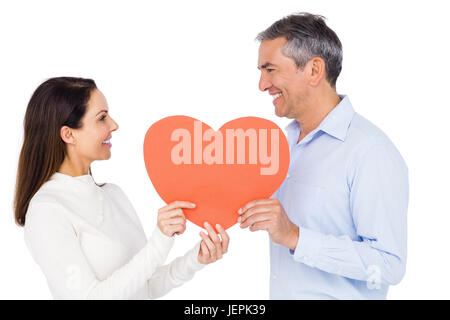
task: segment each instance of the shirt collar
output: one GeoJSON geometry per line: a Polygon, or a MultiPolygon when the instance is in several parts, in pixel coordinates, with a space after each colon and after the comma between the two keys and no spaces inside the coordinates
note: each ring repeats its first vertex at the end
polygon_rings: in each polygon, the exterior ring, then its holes
{"type": "MultiPolygon", "coordinates": [[[[322,131],[342,141],[344,141],[347,135],[348,129],[352,119],[355,112],[349,99],[347,95],[339,95],[341,100],[336,107],[332,109],[330,113],[325,117],[319,125],[314,131],[322,131]]],[[[285,127],[288,133],[299,129],[299,123],[295,119],[285,127]]]]}

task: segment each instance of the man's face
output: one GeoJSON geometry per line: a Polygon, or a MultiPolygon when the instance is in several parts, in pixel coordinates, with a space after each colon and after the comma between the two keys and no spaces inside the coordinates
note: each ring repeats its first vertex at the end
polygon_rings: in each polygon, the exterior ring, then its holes
{"type": "Polygon", "coordinates": [[[261,75],[259,83],[259,87],[261,91],[268,91],[272,97],[276,115],[280,117],[297,118],[301,111],[302,102],[305,96],[307,87],[307,80],[304,73],[306,68],[302,71],[296,65],[294,60],[283,55],[282,50],[286,40],[283,36],[275,39],[262,41],[259,48],[258,67],[261,71],[261,75]]]}

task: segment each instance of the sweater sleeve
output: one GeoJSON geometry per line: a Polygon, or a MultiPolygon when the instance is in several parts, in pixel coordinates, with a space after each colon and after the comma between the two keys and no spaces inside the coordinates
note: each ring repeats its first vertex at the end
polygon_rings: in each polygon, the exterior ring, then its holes
{"type": "Polygon", "coordinates": [[[147,244],[124,265],[113,272],[110,276],[103,280],[97,278],[84,255],[75,231],[71,223],[64,213],[64,208],[54,203],[37,203],[29,207],[24,228],[24,239],[34,259],[40,267],[45,275],[54,297],[58,299],[131,299],[137,291],[145,286],[148,280],[159,266],[163,264],[173,244],[173,237],[167,237],[156,227],[147,244]]]}
{"type": "Polygon", "coordinates": [[[192,279],[195,273],[200,270],[205,266],[198,261],[198,256],[201,240],[197,244],[182,257],[178,257],[169,264],[159,267],[148,281],[148,292],[149,298],[155,299],[164,295],[174,288],[180,286],[184,283],[192,279]]]}

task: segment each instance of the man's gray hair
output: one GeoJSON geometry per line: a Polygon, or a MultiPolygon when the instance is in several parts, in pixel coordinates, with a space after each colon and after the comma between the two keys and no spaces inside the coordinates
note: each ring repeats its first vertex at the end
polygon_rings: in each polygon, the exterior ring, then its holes
{"type": "Polygon", "coordinates": [[[314,57],[319,57],[323,59],[325,63],[326,75],[328,81],[332,87],[336,87],[336,81],[342,69],[342,62],[343,56],[342,45],[335,32],[328,27],[323,16],[303,12],[287,16],[277,21],[264,31],[259,33],[255,40],[261,41],[268,40],[272,40],[279,37],[284,37],[287,41],[282,50],[284,55],[294,60],[298,68],[303,69],[308,61],[314,57]]]}

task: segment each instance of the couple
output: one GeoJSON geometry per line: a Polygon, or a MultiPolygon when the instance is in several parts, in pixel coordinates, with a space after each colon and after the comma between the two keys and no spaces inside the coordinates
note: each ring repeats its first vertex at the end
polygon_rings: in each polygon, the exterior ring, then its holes
{"type": "MultiPolygon", "coordinates": [[[[290,165],[287,178],[271,198],[249,202],[240,209],[239,227],[267,231],[270,238],[270,299],[385,299],[389,285],[398,283],[405,273],[406,257],[406,219],[408,200],[408,172],[406,164],[392,142],[376,127],[354,111],[349,98],[336,92],[336,82],[342,67],[342,48],[339,38],[325,23],[323,17],[301,12],[282,18],[257,36],[260,42],[258,68],[261,72],[259,88],[272,96],[276,115],[294,120],[286,127],[290,153],[290,165]]],[[[206,233],[200,232],[201,239],[190,251],[168,264],[163,265],[174,240],[174,235],[184,233],[186,223],[184,213],[196,205],[185,201],[172,202],[158,211],[158,223],[148,240],[139,219],[127,197],[116,184],[97,185],[91,176],[90,165],[92,161],[110,159],[111,133],[119,128],[109,114],[105,98],[92,80],[76,78],[52,78],[40,85],[33,94],[26,111],[24,141],[19,160],[15,201],[15,222],[24,228],[25,241],[33,257],[45,274],[53,296],[59,299],[136,299],[157,298],[192,278],[203,266],[219,259],[227,252],[229,238],[223,227],[205,224],[206,233]]]]}

